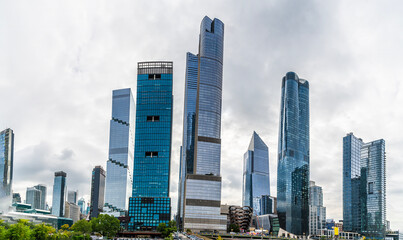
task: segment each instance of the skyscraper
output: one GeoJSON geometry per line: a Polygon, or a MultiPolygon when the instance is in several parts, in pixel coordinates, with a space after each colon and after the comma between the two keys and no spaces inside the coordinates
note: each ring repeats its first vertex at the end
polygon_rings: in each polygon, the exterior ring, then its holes
{"type": "MultiPolygon", "coordinates": [[[[90,216],[91,218],[96,217],[98,217],[99,213],[102,212],[104,204],[105,190],[105,173],[104,169],[100,166],[95,166],[92,172],[91,185],[91,195],[90,212],[90,216]]],[[[84,204],[86,203],[84,201],[80,207],[84,204]]],[[[84,213],[82,209],[82,213],[84,213]]]]}
{"type": "Polygon", "coordinates": [[[309,235],[314,236],[320,236],[321,232],[321,230],[326,228],[326,209],[323,205],[323,194],[322,187],[315,185],[315,181],[310,181],[309,192],[309,235]]]}
{"type": "Polygon", "coordinates": [[[106,211],[110,212],[114,215],[118,216],[123,212],[128,210],[128,202],[132,189],[132,178],[134,143],[134,109],[135,109],[133,96],[130,88],[113,90],[112,111],[112,118],[110,121],[109,157],[107,164],[107,170],[105,196],[105,201],[106,211]]]}
{"type": "Polygon", "coordinates": [[[185,88],[185,96],[182,151],[182,161],[179,191],[179,198],[183,205],[178,209],[179,225],[180,229],[190,229],[197,232],[202,230],[221,231],[226,231],[226,217],[220,215],[221,191],[220,159],[221,151],[221,126],[222,92],[223,55],[224,33],[224,24],[218,19],[212,20],[206,16],[201,22],[199,40],[199,51],[198,55],[187,53],[185,88]]]}
{"type": "Polygon", "coordinates": [[[60,217],[63,217],[64,215],[66,196],[67,191],[66,180],[66,173],[62,171],[58,171],[60,172],[55,172],[55,175],[53,189],[52,212],[52,216],[53,215],[60,217]]]}
{"type": "Polygon", "coordinates": [[[253,208],[253,212],[255,215],[259,215],[263,214],[260,207],[261,199],[262,195],[270,195],[269,161],[269,150],[267,146],[255,131],[253,134],[247,151],[244,155],[243,168],[243,206],[248,206],[253,208]]]}
{"type": "Polygon", "coordinates": [[[309,140],[309,85],[308,81],[298,78],[297,74],[289,71],[282,80],[281,108],[280,119],[278,150],[277,192],[277,209],[280,225],[284,229],[289,232],[299,235],[308,234],[309,230],[308,226],[309,210],[308,199],[309,177],[309,161],[310,157],[309,152],[310,147],[309,140]]]}
{"type": "Polygon", "coordinates": [[[26,202],[27,204],[31,204],[31,208],[34,209],[40,209],[41,199],[41,191],[39,190],[34,187],[28,187],[26,191],[26,202]]]}
{"type": "Polygon", "coordinates": [[[172,128],[173,98],[172,92],[173,80],[173,62],[158,61],[160,62],[138,62],[137,89],[136,124],[135,151],[133,174],[133,189],[132,198],[130,198],[129,212],[130,220],[128,226],[130,230],[143,230],[156,229],[160,223],[168,223],[170,219],[171,209],[171,200],[169,196],[170,172],[172,128]]]}
{"type": "Polygon", "coordinates": [[[77,197],[78,191],[69,190],[68,192],[67,201],[71,203],[77,204],[77,197]]]}
{"type": "Polygon", "coordinates": [[[343,229],[346,231],[353,231],[358,232],[368,237],[375,238],[382,238],[385,236],[386,224],[386,170],[385,141],[382,139],[366,143],[352,134],[354,133],[349,133],[343,140],[343,216],[344,224],[343,229]]]}
{"type": "Polygon", "coordinates": [[[47,189],[46,185],[40,184],[33,187],[39,190],[40,190],[41,194],[40,199],[40,205],[39,209],[46,210],[47,210],[46,207],[46,199],[47,189]]]}
{"type": "MultiPolygon", "coordinates": [[[[0,199],[4,197],[11,196],[12,188],[13,170],[13,165],[14,143],[14,134],[12,129],[8,128],[0,132],[0,199]]],[[[11,197],[10,198],[10,205],[11,203],[11,197]]]]}
{"type": "Polygon", "coordinates": [[[76,204],[80,207],[80,211],[82,214],[86,214],[86,207],[85,200],[84,198],[80,198],[78,201],[78,204],[76,204]]]}

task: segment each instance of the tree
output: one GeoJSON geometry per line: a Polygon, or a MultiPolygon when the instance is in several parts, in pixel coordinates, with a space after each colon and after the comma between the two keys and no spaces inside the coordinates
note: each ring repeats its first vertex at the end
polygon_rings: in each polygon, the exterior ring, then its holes
{"type": "Polygon", "coordinates": [[[186,233],[189,234],[193,233],[192,232],[190,229],[186,229],[186,233]]]}
{"type": "Polygon", "coordinates": [[[177,231],[176,224],[176,222],[172,220],[168,222],[168,226],[166,223],[160,223],[158,227],[157,226],[157,231],[161,233],[162,235],[162,237],[166,238],[170,236],[173,232],[177,231]]]}
{"type": "Polygon", "coordinates": [[[240,228],[239,227],[237,224],[231,223],[228,227],[227,232],[240,232],[240,228]]]}
{"type": "Polygon", "coordinates": [[[92,230],[95,232],[99,232],[100,233],[104,236],[106,236],[110,238],[114,237],[116,234],[120,229],[120,221],[116,218],[112,216],[106,214],[102,214],[95,218],[94,218],[90,221],[92,226],[92,230]]]}
{"type": "Polygon", "coordinates": [[[6,233],[7,231],[4,226],[0,226],[0,240],[2,240],[6,239],[6,233]]]}
{"type": "Polygon", "coordinates": [[[18,223],[11,225],[10,226],[5,235],[6,237],[6,239],[15,240],[26,240],[30,239],[31,231],[30,227],[28,225],[29,221],[27,220],[22,219],[18,221],[18,223]]]}
{"type": "Polygon", "coordinates": [[[92,231],[92,224],[84,219],[82,219],[73,224],[71,228],[70,229],[75,232],[80,232],[84,234],[90,234],[92,231]]]}
{"type": "Polygon", "coordinates": [[[48,239],[52,239],[52,235],[56,232],[56,229],[51,226],[50,226],[43,223],[41,224],[35,225],[32,231],[32,235],[31,236],[35,239],[45,240],[48,239]]]}

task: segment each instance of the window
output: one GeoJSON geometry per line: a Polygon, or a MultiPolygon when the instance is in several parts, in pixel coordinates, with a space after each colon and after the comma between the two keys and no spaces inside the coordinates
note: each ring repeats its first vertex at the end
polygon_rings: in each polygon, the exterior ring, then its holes
{"type": "Polygon", "coordinates": [[[374,183],[373,182],[369,182],[368,185],[368,194],[373,194],[373,187],[374,183]]]}
{"type": "Polygon", "coordinates": [[[161,79],[161,74],[149,74],[148,77],[149,80],[156,80],[161,79]]]}
{"type": "Polygon", "coordinates": [[[158,157],[158,152],[145,152],[145,157],[152,157],[150,158],[154,157],[158,157]]]}
{"type": "Polygon", "coordinates": [[[147,122],[159,122],[160,117],[158,116],[147,116],[147,122]]]}

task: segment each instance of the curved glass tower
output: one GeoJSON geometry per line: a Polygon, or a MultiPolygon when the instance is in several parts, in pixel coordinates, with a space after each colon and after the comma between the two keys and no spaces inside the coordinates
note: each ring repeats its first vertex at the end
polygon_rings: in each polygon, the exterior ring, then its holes
{"type": "Polygon", "coordinates": [[[184,124],[179,191],[178,223],[181,229],[191,229],[198,232],[202,230],[221,231],[226,231],[226,218],[220,215],[221,191],[220,161],[221,147],[221,114],[222,92],[223,53],[224,25],[219,19],[212,20],[206,16],[202,21],[200,28],[199,55],[188,53],[187,57],[185,91],[184,124]]]}
{"type": "Polygon", "coordinates": [[[309,152],[309,85],[308,81],[298,78],[297,74],[289,71],[282,80],[281,109],[278,148],[277,197],[277,210],[280,223],[280,227],[291,233],[299,235],[308,234],[309,207],[308,202],[309,178],[309,161],[310,157],[309,152]]]}
{"type": "MultiPolygon", "coordinates": [[[[14,135],[13,130],[8,128],[0,132],[0,197],[1,201],[7,201],[1,198],[8,197],[12,195],[12,189],[13,169],[13,165],[14,143],[14,135]]],[[[11,205],[11,197],[9,201],[11,205]]]]}

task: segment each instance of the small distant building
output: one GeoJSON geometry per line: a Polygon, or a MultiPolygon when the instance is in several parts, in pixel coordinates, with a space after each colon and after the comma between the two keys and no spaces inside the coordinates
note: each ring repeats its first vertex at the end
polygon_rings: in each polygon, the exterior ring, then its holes
{"type": "Polygon", "coordinates": [[[254,216],[252,226],[256,229],[260,229],[266,231],[267,231],[271,234],[269,235],[278,236],[279,236],[280,226],[278,216],[275,214],[266,214],[264,215],[254,216]]]}
{"type": "Polygon", "coordinates": [[[106,176],[104,169],[100,166],[95,166],[92,172],[91,189],[91,197],[90,212],[90,216],[91,218],[96,217],[103,211],[105,192],[105,174],[106,176]]]}
{"type": "MultiPolygon", "coordinates": [[[[0,219],[7,223],[13,224],[18,222],[21,219],[25,219],[34,224],[38,224],[43,223],[50,225],[55,228],[57,229],[61,229],[61,228],[64,224],[68,224],[70,226],[74,225],[73,224],[73,220],[68,218],[53,216],[55,215],[45,214],[30,213],[18,212],[9,212],[6,214],[0,214],[0,219]]],[[[37,210],[40,211],[42,210],[37,210]]]]}
{"type": "Polygon", "coordinates": [[[80,207],[80,211],[82,214],[86,214],[86,207],[85,200],[84,198],[80,198],[78,201],[78,204],[76,204],[80,207]]]}
{"type": "Polygon", "coordinates": [[[37,189],[34,187],[28,187],[26,191],[26,202],[27,204],[31,204],[31,207],[34,209],[40,209],[41,197],[41,191],[37,189]]]}
{"type": "Polygon", "coordinates": [[[65,216],[63,217],[70,218],[73,220],[73,223],[78,222],[76,221],[80,220],[80,207],[77,205],[73,203],[65,201],[65,216]]]}
{"type": "Polygon", "coordinates": [[[68,193],[67,197],[67,201],[71,203],[77,204],[77,197],[78,193],[77,189],[76,191],[69,190],[68,193]]]}
{"type": "Polygon", "coordinates": [[[12,203],[21,203],[21,197],[19,193],[13,193],[13,198],[12,203]]]}
{"type": "Polygon", "coordinates": [[[39,209],[46,210],[47,210],[47,205],[46,201],[47,189],[46,185],[42,184],[39,184],[33,187],[35,188],[41,192],[40,195],[40,204],[39,209]]]}

